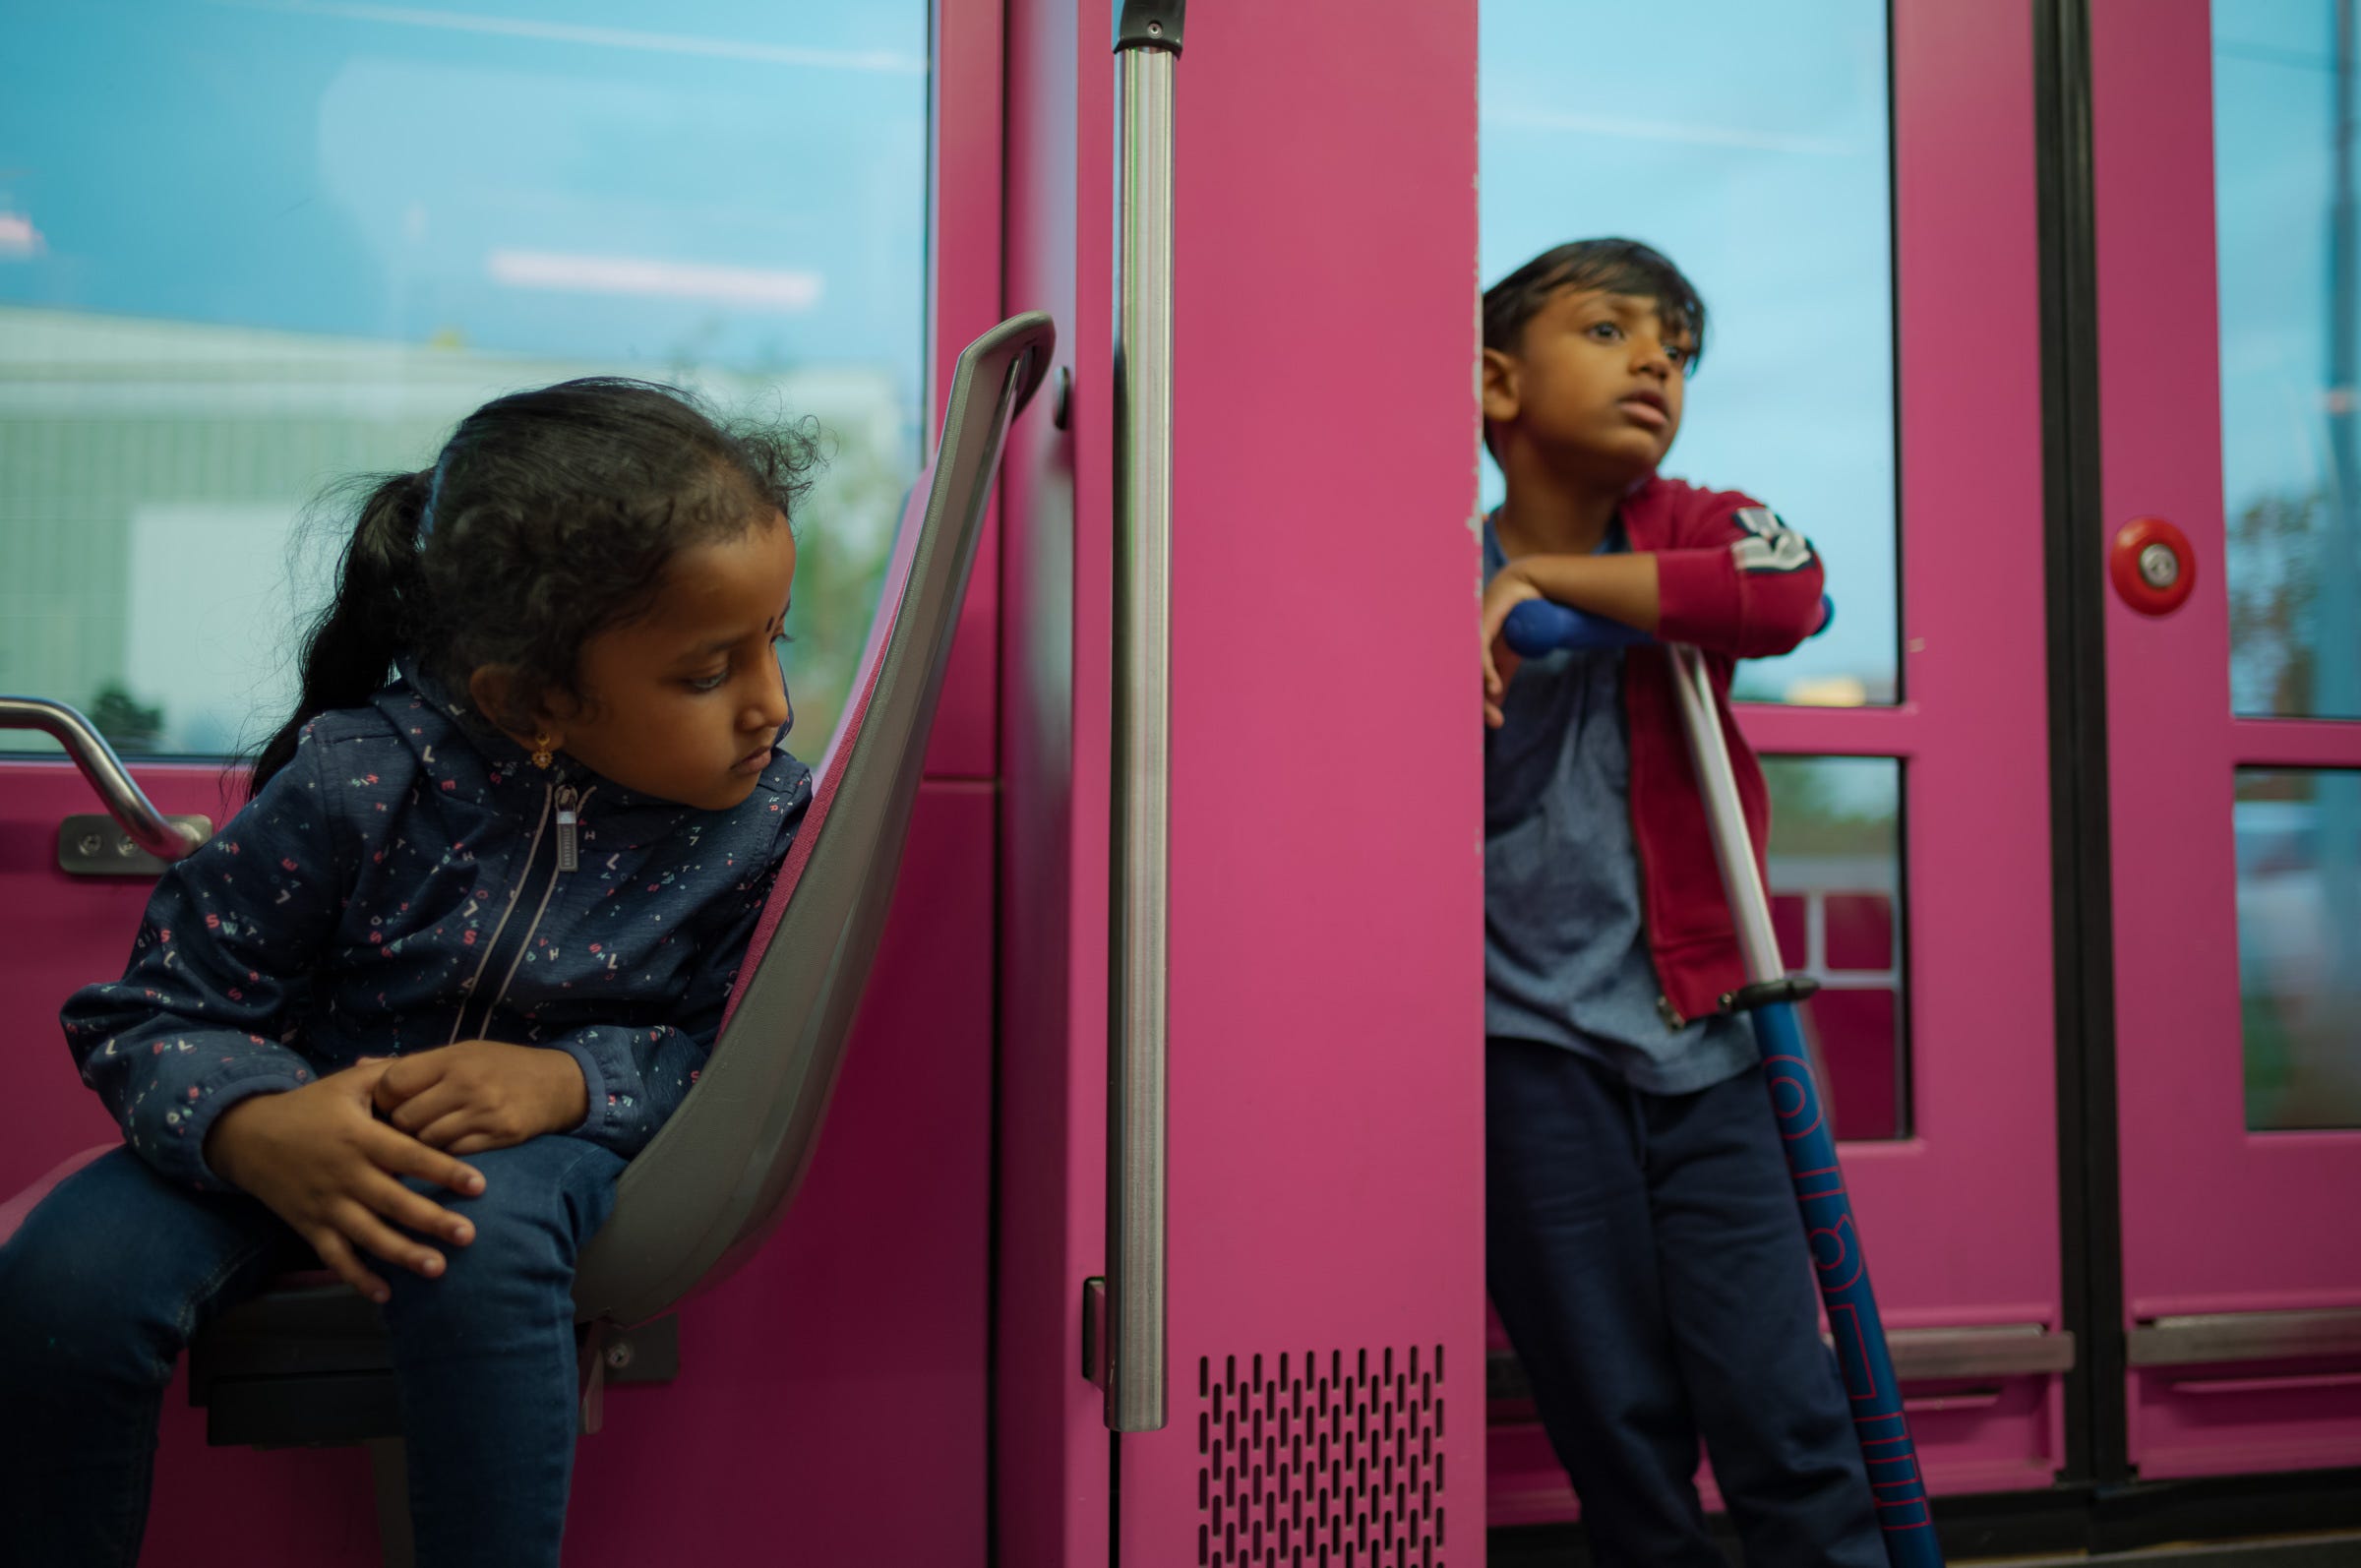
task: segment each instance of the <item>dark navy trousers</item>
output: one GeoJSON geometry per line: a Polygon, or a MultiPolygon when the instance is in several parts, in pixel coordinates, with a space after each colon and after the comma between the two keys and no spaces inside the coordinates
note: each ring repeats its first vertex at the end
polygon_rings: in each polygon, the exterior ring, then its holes
{"type": "MultiPolygon", "coordinates": [[[[34,1208],[0,1257],[0,1568],[129,1568],[140,1556],[161,1403],[178,1356],[204,1322],[288,1269],[318,1266],[294,1232],[253,1197],[184,1190],[121,1147],[69,1177],[34,1208]]],[[[610,1214],[624,1160],[601,1145],[554,1134],[466,1157],[487,1182],[474,1198],[409,1182],[475,1225],[472,1244],[444,1246],[446,1274],[431,1280],[371,1257],[393,1296],[384,1309],[402,1413],[418,1563],[433,1568],[557,1568],[578,1422],[573,1287],[575,1258],[610,1214]]],[[[206,1528],[234,1533],[237,1521],[224,1517],[206,1528]]]]}
{"type": "Polygon", "coordinates": [[[1701,1436],[1751,1568],[1883,1568],[1887,1561],[1841,1376],[1818,1333],[1818,1302],[1805,1239],[1760,1066],[1694,1094],[1661,1097],[1636,1090],[1594,1060],[1560,1047],[1495,1036],[1486,1045],[1487,1282],[1493,1301],[1531,1382],[1543,1422],[1575,1486],[1599,1568],[1723,1568],[1694,1488],[1701,1436]]]}

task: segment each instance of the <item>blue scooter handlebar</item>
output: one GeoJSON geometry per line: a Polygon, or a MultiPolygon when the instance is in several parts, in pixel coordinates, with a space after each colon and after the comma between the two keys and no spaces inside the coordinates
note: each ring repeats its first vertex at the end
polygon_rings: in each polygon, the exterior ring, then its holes
{"type": "MultiPolygon", "coordinates": [[[[1530,600],[1516,606],[1506,619],[1502,633],[1510,648],[1522,657],[1538,657],[1560,649],[1603,650],[1653,644],[1653,635],[1625,624],[1546,600],[1530,600]]],[[[1820,623],[1810,635],[1820,636],[1832,626],[1835,612],[1832,597],[1822,595],[1820,623]]]]}

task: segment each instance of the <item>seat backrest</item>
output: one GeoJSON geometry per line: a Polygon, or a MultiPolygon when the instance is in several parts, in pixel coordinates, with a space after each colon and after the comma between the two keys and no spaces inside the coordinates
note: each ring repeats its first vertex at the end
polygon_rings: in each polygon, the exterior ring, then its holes
{"type": "Polygon", "coordinates": [[[660,1314],[686,1296],[723,1280],[771,1234],[809,1162],[891,899],[946,663],[1008,425],[1046,376],[1056,338],[1050,317],[1034,312],[1005,321],[969,344],[957,361],[935,463],[906,510],[853,697],[817,773],[814,800],[778,877],[709,1059],[684,1103],[622,1176],[613,1216],[579,1260],[575,1291],[577,1316],[630,1326],[660,1314]]]}

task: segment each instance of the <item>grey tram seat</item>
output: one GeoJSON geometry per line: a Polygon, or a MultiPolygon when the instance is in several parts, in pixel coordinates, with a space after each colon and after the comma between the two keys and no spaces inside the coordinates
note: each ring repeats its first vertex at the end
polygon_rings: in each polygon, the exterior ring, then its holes
{"type": "MultiPolygon", "coordinates": [[[[814,801],[773,891],[710,1058],[682,1106],[622,1176],[614,1214],[580,1259],[574,1296],[584,1342],[585,1424],[594,1427],[605,1337],[657,1319],[685,1297],[726,1280],[775,1230],[810,1160],[893,893],[929,737],[993,482],[1009,425],[1046,377],[1056,341],[1051,318],[1032,312],[1006,320],[973,341],[957,359],[936,461],[906,509],[856,689],[816,780],[814,801]]],[[[390,1563],[406,1555],[396,1411],[385,1337],[374,1306],[333,1278],[299,1275],[211,1323],[190,1349],[190,1400],[208,1409],[209,1443],[270,1447],[369,1442],[380,1461],[379,1504],[390,1563]]],[[[644,1338],[636,1367],[670,1357],[668,1338],[644,1338]]]]}

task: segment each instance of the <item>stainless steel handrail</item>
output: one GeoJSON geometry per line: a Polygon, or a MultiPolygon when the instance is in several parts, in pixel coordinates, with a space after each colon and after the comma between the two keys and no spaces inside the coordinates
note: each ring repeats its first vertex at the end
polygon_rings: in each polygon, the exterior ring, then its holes
{"type": "Polygon", "coordinates": [[[1125,0],[1115,19],[1120,91],[1116,422],[1117,472],[1113,814],[1110,954],[1109,1357],[1104,1419],[1116,1431],[1152,1431],[1167,1423],[1167,983],[1169,798],[1169,662],[1172,433],[1171,318],[1173,79],[1180,42],[1180,3],[1125,0]]]}
{"type": "Polygon", "coordinates": [[[106,741],[82,713],[67,704],[34,697],[0,696],[0,730],[35,730],[58,740],[95,790],[110,814],[141,848],[167,862],[185,858],[205,841],[200,833],[166,818],[143,793],[106,741]]]}
{"type": "Polygon", "coordinates": [[[2288,1360],[2361,1355],[2361,1307],[2330,1307],[2161,1316],[2133,1326],[2128,1334],[2127,1360],[2134,1367],[2221,1364],[2261,1360],[2288,1360]]]}
{"type": "MultiPolygon", "coordinates": [[[[1887,1331],[1891,1360],[1897,1377],[1907,1384],[1956,1379],[2051,1375],[2073,1370],[2077,1360],[2077,1341],[2072,1331],[2052,1330],[2038,1323],[1951,1327],[1893,1328],[1887,1331]]],[[[1524,1400],[1533,1397],[1529,1378],[1511,1353],[1503,1351],[1487,1355],[1486,1393],[1490,1400],[1524,1400]]],[[[1821,1339],[1833,1346],[1834,1337],[1824,1332],[1821,1339]]]]}

